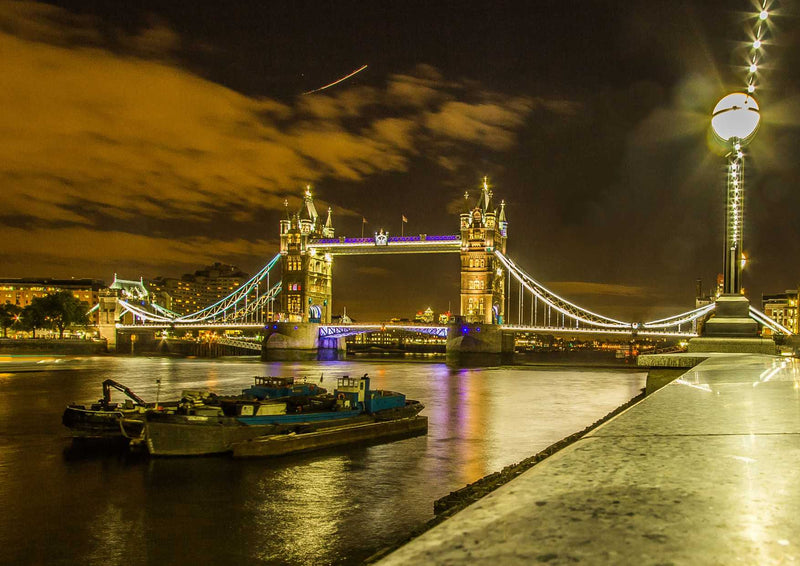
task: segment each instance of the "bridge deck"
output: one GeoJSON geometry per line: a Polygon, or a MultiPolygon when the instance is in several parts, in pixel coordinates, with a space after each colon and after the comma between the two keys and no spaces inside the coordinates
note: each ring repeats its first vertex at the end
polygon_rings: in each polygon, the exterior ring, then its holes
{"type": "Polygon", "coordinates": [[[739,354],[715,355],[641,402],[384,559],[380,564],[563,564],[577,562],[585,564],[785,564],[800,560],[800,488],[800,363],[772,356],[739,354]]]}
{"type": "Polygon", "coordinates": [[[391,254],[426,253],[458,253],[461,248],[461,235],[421,235],[417,236],[394,236],[383,238],[333,238],[310,241],[309,246],[330,254],[333,256],[352,255],[391,254]]]}

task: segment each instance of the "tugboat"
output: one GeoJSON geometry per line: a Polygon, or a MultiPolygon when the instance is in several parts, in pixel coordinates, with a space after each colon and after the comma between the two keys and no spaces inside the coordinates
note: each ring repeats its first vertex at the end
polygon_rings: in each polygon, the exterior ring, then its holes
{"type": "Polygon", "coordinates": [[[190,402],[182,403],[174,412],[150,411],[146,412],[143,439],[149,453],[155,456],[176,456],[207,455],[231,452],[235,445],[255,438],[270,435],[311,432],[328,427],[388,420],[414,416],[425,407],[419,402],[406,400],[405,395],[395,392],[369,389],[370,379],[366,374],[361,378],[339,377],[333,394],[303,395],[274,398],[222,398],[218,405],[190,402]]]}
{"type": "Polygon", "coordinates": [[[71,431],[73,438],[82,439],[115,440],[122,440],[141,436],[144,426],[144,415],[147,410],[154,408],[153,404],[147,403],[127,387],[111,379],[102,382],[103,397],[88,408],[84,405],[72,404],[67,407],[62,416],[62,423],[71,431]],[[128,398],[122,403],[113,403],[111,399],[111,392],[112,388],[124,393],[128,398]]]}

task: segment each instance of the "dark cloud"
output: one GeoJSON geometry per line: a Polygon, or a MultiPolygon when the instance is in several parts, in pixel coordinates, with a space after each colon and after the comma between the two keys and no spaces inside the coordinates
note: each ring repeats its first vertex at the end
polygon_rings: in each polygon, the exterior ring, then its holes
{"type": "MultiPolygon", "coordinates": [[[[101,245],[130,233],[130,241],[151,241],[150,234],[137,232],[136,227],[167,219],[174,223],[211,221],[219,209],[232,208],[235,220],[247,222],[265,210],[282,210],[285,197],[306,183],[332,179],[357,183],[377,174],[406,171],[423,144],[451,140],[498,150],[507,149],[531,108],[526,99],[482,91],[476,103],[454,101],[462,86],[444,80],[436,69],[422,65],[409,74],[392,75],[383,87],[342,86],[325,93],[297,97],[291,103],[247,96],[196,75],[170,62],[170,54],[179,48],[181,38],[161,21],[135,32],[118,32],[111,42],[94,29],[95,20],[53,7],[23,3],[0,3],[0,108],[0,149],[7,158],[0,162],[4,206],[2,213],[6,218],[26,218],[39,228],[28,231],[29,242],[82,230],[80,239],[102,259],[101,245]],[[119,219],[118,232],[105,232],[98,216],[119,219]]],[[[115,258],[121,263],[135,259],[156,266],[173,260],[183,263],[181,242],[196,250],[197,239],[176,232],[173,243],[159,258],[154,245],[128,246],[134,256],[115,258]]],[[[30,245],[26,261],[30,267],[43,264],[45,246],[30,245]]],[[[11,255],[18,249],[19,233],[0,239],[0,254],[11,255]]],[[[208,246],[216,254],[235,250],[220,240],[208,246]]],[[[355,216],[355,212],[340,206],[336,213],[355,216]]],[[[256,250],[247,244],[239,250],[256,250]]]]}
{"type": "MultiPolygon", "coordinates": [[[[708,132],[708,114],[719,95],[742,87],[741,65],[748,21],[729,0],[604,2],[474,3],[457,11],[444,2],[316,2],[312,15],[305,4],[280,0],[249,4],[150,2],[126,6],[58,0],[69,9],[28,2],[0,3],[0,185],[2,197],[0,251],[6,275],[110,276],[117,269],[130,269],[129,277],[191,270],[208,260],[236,261],[252,271],[273,253],[284,199],[298,209],[300,188],[312,183],[320,211],[332,205],[337,234],[359,234],[365,216],[368,232],[382,227],[397,234],[402,213],[411,220],[405,230],[432,233],[456,233],[466,190],[474,197],[481,178],[488,174],[497,198],[506,200],[510,224],[509,255],[540,281],[578,282],[555,290],[600,313],[634,319],[691,308],[696,277],[711,283],[719,270],[723,224],[723,159],[708,132]],[[299,94],[330,82],[366,63],[369,68],[335,87],[306,97],[299,94]],[[47,247],[55,240],[83,249],[62,260],[47,247]]],[[[798,58],[797,8],[782,2],[759,94],[764,122],[748,152],[745,239],[752,262],[744,277],[752,296],[794,286],[800,278],[792,260],[800,253],[793,214],[800,208],[798,58]]],[[[382,267],[396,276],[359,272],[354,264],[337,271],[336,301],[374,306],[362,318],[432,306],[441,311],[458,292],[457,262],[396,258],[382,267]]]]}

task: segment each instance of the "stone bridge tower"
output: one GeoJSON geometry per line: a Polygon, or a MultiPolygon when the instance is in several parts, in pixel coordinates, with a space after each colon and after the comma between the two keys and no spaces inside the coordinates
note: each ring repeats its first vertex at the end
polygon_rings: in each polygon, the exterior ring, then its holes
{"type": "Polygon", "coordinates": [[[327,221],[323,224],[317,213],[309,187],[306,188],[301,209],[296,213],[290,215],[287,202],[287,212],[286,219],[280,221],[280,251],[282,258],[282,277],[281,310],[290,322],[307,322],[330,323],[332,290],[331,284],[332,266],[332,257],[314,248],[313,241],[320,238],[332,238],[334,234],[329,207],[327,221]]]}
{"type": "MultiPolygon", "coordinates": [[[[478,202],[472,209],[460,214],[461,250],[461,297],[460,312],[466,322],[486,324],[502,324],[504,320],[505,296],[505,271],[494,255],[494,250],[506,253],[507,229],[508,225],[505,213],[505,202],[501,202],[499,210],[493,204],[493,194],[485,177],[478,202]]],[[[470,199],[468,193],[464,197],[470,199]]]]}

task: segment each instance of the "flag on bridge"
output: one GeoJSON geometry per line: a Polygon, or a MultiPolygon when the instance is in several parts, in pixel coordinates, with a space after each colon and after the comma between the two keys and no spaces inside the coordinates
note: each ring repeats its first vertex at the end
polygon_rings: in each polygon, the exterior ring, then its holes
{"type": "Polygon", "coordinates": [[[403,223],[407,223],[408,222],[407,217],[404,216],[406,215],[402,215],[402,221],[403,223]]]}
{"type": "Polygon", "coordinates": [[[365,217],[362,217],[362,223],[364,224],[368,223],[367,222],[365,217]]]}

